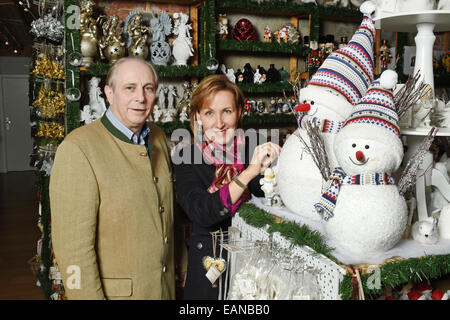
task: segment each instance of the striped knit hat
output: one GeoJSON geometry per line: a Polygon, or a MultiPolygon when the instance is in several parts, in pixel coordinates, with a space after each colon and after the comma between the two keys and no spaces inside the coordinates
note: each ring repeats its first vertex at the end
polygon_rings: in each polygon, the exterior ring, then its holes
{"type": "Polygon", "coordinates": [[[397,82],[397,75],[395,71],[387,70],[382,73],[380,78],[372,84],[372,85],[367,91],[366,95],[361,98],[358,104],[354,107],[353,111],[349,117],[343,124],[343,128],[351,124],[363,123],[377,126],[385,129],[394,134],[400,138],[399,120],[394,101],[392,89],[397,82]]]}
{"type": "Polygon", "coordinates": [[[360,6],[360,10],[364,15],[362,22],[360,26],[351,39],[347,46],[331,53],[312,77],[307,86],[300,91],[301,97],[319,102],[324,101],[328,107],[330,99],[335,103],[331,107],[336,112],[341,115],[343,119],[347,117],[351,109],[366,92],[367,89],[373,81],[374,77],[374,50],[375,28],[374,22],[371,17],[371,13],[375,10],[376,6],[372,1],[366,1],[360,6]],[[318,87],[324,87],[329,90],[322,90],[321,94],[318,93],[318,87]],[[334,96],[329,96],[328,91],[334,93],[334,96]]]}
{"type": "Polygon", "coordinates": [[[385,70],[378,80],[374,82],[365,95],[360,100],[344,123],[336,138],[335,144],[348,138],[356,138],[371,139],[380,141],[389,146],[395,154],[403,156],[403,147],[400,135],[399,120],[394,102],[393,89],[397,82],[397,73],[392,70],[385,70]]]}
{"type": "Polygon", "coordinates": [[[359,28],[353,36],[347,46],[331,53],[310,80],[308,85],[313,85],[330,87],[338,91],[354,106],[364,94],[369,86],[373,82],[374,58],[374,49],[375,27],[373,20],[365,15],[359,28]]]}

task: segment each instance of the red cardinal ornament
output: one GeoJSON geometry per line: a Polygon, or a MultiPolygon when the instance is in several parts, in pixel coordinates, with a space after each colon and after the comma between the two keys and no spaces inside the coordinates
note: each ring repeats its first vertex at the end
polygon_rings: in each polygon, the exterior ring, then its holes
{"type": "Polygon", "coordinates": [[[235,25],[232,34],[233,39],[237,40],[238,41],[252,41],[256,40],[256,32],[252,24],[248,19],[242,18],[235,25]]]}

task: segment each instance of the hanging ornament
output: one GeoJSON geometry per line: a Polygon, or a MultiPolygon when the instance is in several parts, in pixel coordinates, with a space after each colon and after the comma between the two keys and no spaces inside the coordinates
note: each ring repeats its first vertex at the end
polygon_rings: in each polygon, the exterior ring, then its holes
{"type": "Polygon", "coordinates": [[[215,71],[218,69],[219,65],[219,64],[218,60],[213,57],[212,54],[211,44],[209,44],[209,58],[206,62],[206,68],[211,71],[215,71]]]}
{"type": "Polygon", "coordinates": [[[235,24],[232,35],[233,39],[237,40],[238,41],[252,41],[256,40],[256,32],[254,27],[251,22],[247,19],[246,18],[242,18],[235,24]]]}
{"type": "Polygon", "coordinates": [[[72,51],[69,55],[68,60],[70,65],[77,67],[81,65],[82,59],[82,54],[79,52],[75,50],[73,35],[73,33],[70,33],[71,41],[72,51]]]}
{"type": "Polygon", "coordinates": [[[74,87],[75,80],[74,79],[74,74],[73,70],[70,70],[72,75],[72,87],[66,89],[66,96],[68,100],[73,101],[77,101],[80,99],[81,95],[81,93],[79,89],[74,87]]]}

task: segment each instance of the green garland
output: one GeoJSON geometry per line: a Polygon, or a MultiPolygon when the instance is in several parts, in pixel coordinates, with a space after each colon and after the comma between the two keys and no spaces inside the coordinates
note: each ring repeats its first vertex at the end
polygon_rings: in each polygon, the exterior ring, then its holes
{"type": "Polygon", "coordinates": [[[297,125],[296,117],[292,114],[261,114],[258,113],[250,115],[245,115],[242,122],[243,126],[247,128],[255,126],[256,127],[272,125],[273,126],[278,126],[297,125]]]}
{"type": "Polygon", "coordinates": [[[223,1],[218,1],[217,5],[222,11],[226,10],[229,11],[233,9],[238,9],[242,12],[243,11],[252,13],[254,12],[263,13],[282,14],[291,16],[296,15],[301,15],[306,16],[310,14],[316,10],[316,6],[312,4],[299,4],[292,2],[283,2],[271,0],[272,1],[263,1],[241,0],[225,0],[223,1]]]}
{"type": "Polygon", "coordinates": [[[278,93],[289,92],[287,93],[293,92],[293,88],[291,84],[287,83],[277,82],[279,83],[264,83],[260,84],[250,83],[239,83],[237,84],[240,89],[245,93],[278,93]]]}
{"type": "Polygon", "coordinates": [[[244,203],[239,208],[239,214],[246,223],[257,228],[268,226],[267,232],[270,234],[278,231],[284,237],[292,242],[292,244],[302,246],[306,245],[308,246],[318,253],[323,255],[335,261],[337,260],[331,255],[332,247],[327,246],[323,238],[319,232],[310,230],[306,225],[299,225],[293,222],[286,222],[284,221],[277,223],[274,217],[265,211],[249,203],[244,203]]]}
{"type": "MultiPolygon", "coordinates": [[[[75,67],[69,64],[69,57],[73,50],[81,53],[80,44],[80,34],[78,29],[71,29],[67,28],[67,21],[73,13],[69,14],[66,11],[69,6],[74,5],[78,5],[78,2],[75,0],[64,0],[64,14],[65,36],[65,41],[67,44],[71,44],[71,39],[70,34],[74,35],[73,36],[74,44],[74,49],[72,49],[72,45],[66,45],[66,76],[66,88],[70,88],[72,87],[80,89],[80,71],[79,67],[75,67]],[[75,83],[72,84],[72,74],[71,69],[74,73],[74,77],[75,83]]],[[[66,134],[68,134],[72,131],[80,126],[80,101],[71,101],[66,99],[66,134]]]]}
{"type": "Polygon", "coordinates": [[[300,56],[306,56],[309,54],[309,50],[308,46],[291,43],[277,43],[276,41],[272,42],[250,41],[240,41],[229,39],[225,40],[218,40],[218,46],[219,50],[224,51],[239,51],[257,53],[271,53],[294,54],[300,56]]]}
{"type": "Polygon", "coordinates": [[[41,254],[42,263],[45,267],[43,271],[39,271],[38,276],[39,281],[44,292],[46,299],[50,299],[50,297],[54,292],[52,288],[52,281],[49,277],[49,271],[51,266],[53,266],[52,258],[51,253],[52,248],[51,245],[51,235],[50,225],[51,215],[50,211],[49,188],[50,177],[46,176],[44,172],[40,172],[39,180],[40,184],[40,192],[41,214],[40,221],[43,226],[43,240],[41,254]]]}
{"type": "MultiPolygon", "coordinates": [[[[381,294],[383,287],[387,287],[394,288],[399,285],[405,284],[409,281],[418,282],[424,279],[434,279],[439,278],[450,273],[450,254],[445,255],[436,255],[390,261],[379,266],[380,267],[381,285],[378,289],[368,287],[369,279],[374,273],[361,274],[361,280],[366,299],[374,299],[381,294]]],[[[263,228],[268,226],[267,232],[270,234],[274,232],[278,232],[293,244],[301,246],[307,245],[315,251],[325,256],[336,263],[344,267],[347,266],[332,256],[332,248],[327,246],[320,233],[316,231],[311,231],[305,225],[300,226],[292,222],[284,222],[277,223],[274,216],[252,204],[244,203],[239,207],[239,214],[246,223],[257,228],[263,228]]],[[[343,300],[353,299],[352,273],[347,273],[341,282],[339,288],[339,292],[343,300]]]]}
{"type": "MultiPolygon", "coordinates": [[[[158,76],[162,78],[173,78],[190,77],[194,77],[203,75],[208,72],[208,71],[204,65],[199,65],[195,66],[191,65],[181,66],[163,66],[157,65],[155,67],[158,73],[158,76]]],[[[92,76],[106,76],[108,72],[110,65],[107,63],[97,62],[92,64],[87,68],[87,73],[92,76]]]]}

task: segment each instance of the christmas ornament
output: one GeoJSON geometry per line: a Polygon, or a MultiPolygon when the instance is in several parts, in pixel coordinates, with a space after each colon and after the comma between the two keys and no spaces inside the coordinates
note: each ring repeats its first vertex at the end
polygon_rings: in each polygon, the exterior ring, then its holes
{"type": "Polygon", "coordinates": [[[383,40],[380,49],[380,56],[381,70],[383,71],[387,69],[392,56],[390,49],[388,45],[387,40],[383,40]]]}
{"type": "Polygon", "coordinates": [[[232,34],[233,39],[237,40],[238,41],[252,41],[256,40],[256,32],[253,25],[252,24],[248,19],[244,18],[241,18],[235,25],[232,34]]]}
{"type": "Polygon", "coordinates": [[[31,27],[30,32],[37,38],[46,38],[53,41],[57,42],[61,42],[63,38],[64,34],[64,27],[60,21],[57,18],[53,17],[51,13],[50,13],[43,16],[43,18],[39,18],[35,20],[31,23],[31,27]]]}
{"type": "Polygon", "coordinates": [[[266,201],[265,203],[267,206],[282,207],[283,205],[281,198],[278,192],[278,186],[276,177],[277,167],[269,168],[265,169],[264,174],[264,178],[261,178],[259,182],[261,186],[261,190],[265,193],[264,194],[266,201]]]}
{"type": "Polygon", "coordinates": [[[191,24],[188,24],[188,15],[180,12],[181,13],[174,13],[173,17],[175,22],[173,33],[178,36],[173,43],[173,51],[172,53],[175,59],[175,65],[187,65],[187,60],[192,56],[194,52],[192,42],[192,38],[189,33],[189,30],[193,30],[191,24]]]}
{"type": "Polygon", "coordinates": [[[437,222],[435,218],[429,217],[424,220],[417,221],[413,224],[411,233],[414,240],[423,245],[432,245],[437,243],[439,239],[439,234],[437,226],[437,222]]]}

